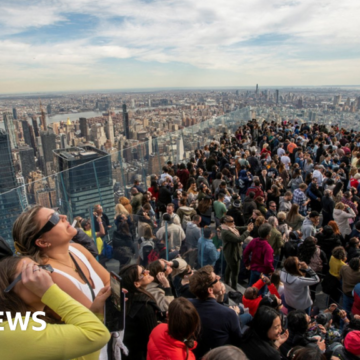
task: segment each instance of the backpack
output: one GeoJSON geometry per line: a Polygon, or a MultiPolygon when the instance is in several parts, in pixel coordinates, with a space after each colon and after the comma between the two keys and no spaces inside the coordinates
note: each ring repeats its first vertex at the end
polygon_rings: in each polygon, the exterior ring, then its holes
{"type": "Polygon", "coordinates": [[[310,261],[309,265],[311,268],[313,270],[318,273],[319,272],[321,272],[323,268],[323,263],[320,257],[320,248],[317,247],[315,252],[310,261]]]}
{"type": "Polygon", "coordinates": [[[181,224],[183,229],[186,230],[187,224],[189,222],[191,222],[191,216],[188,214],[184,214],[182,220],[181,224]]]}
{"type": "Polygon", "coordinates": [[[148,262],[150,265],[150,263],[160,259],[160,252],[164,250],[166,248],[165,245],[162,249],[154,248],[148,255],[148,262]]]}
{"type": "Polygon", "coordinates": [[[141,237],[142,242],[140,243],[139,254],[141,258],[142,259],[144,260],[148,258],[149,253],[154,249],[154,243],[152,240],[148,240],[143,237],[141,237]],[[150,251],[148,250],[151,249],[150,251]]]}

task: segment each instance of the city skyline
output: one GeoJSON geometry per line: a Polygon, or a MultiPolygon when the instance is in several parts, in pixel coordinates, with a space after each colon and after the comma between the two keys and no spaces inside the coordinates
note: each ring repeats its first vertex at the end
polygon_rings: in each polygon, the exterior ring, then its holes
{"type": "Polygon", "coordinates": [[[98,3],[93,0],[58,0],[47,2],[36,0],[30,3],[21,0],[16,3],[4,0],[0,6],[0,64],[5,71],[0,82],[0,93],[18,93],[31,92],[150,88],[243,87],[258,83],[264,86],[307,86],[360,85],[360,74],[357,63],[360,57],[357,34],[357,15],[360,9],[360,4],[352,0],[346,0],[341,3],[331,0],[313,3],[304,0],[283,2],[258,0],[250,3],[230,1],[224,6],[217,0],[192,3],[188,2],[128,1],[116,2],[109,0],[98,3]]]}

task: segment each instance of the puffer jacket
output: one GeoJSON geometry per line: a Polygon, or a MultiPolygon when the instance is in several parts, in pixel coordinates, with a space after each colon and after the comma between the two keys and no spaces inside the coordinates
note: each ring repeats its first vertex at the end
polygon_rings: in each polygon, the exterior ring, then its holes
{"type": "Polygon", "coordinates": [[[168,359],[185,360],[186,358],[189,360],[195,360],[195,356],[192,351],[197,345],[196,341],[193,348],[188,350],[188,359],[187,356],[186,346],[184,342],[175,339],[171,337],[168,333],[168,324],[163,323],[154,328],[150,335],[147,350],[147,360],[170,360],[168,359]]]}

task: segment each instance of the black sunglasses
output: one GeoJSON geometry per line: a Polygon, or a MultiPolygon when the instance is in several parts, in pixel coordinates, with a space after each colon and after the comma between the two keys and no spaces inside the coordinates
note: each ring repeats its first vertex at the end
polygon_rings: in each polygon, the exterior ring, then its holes
{"type": "Polygon", "coordinates": [[[214,281],[210,283],[208,287],[210,287],[217,283],[217,282],[220,280],[216,279],[214,281]]]}
{"type": "MultiPolygon", "coordinates": [[[[5,293],[9,293],[14,287],[21,279],[22,277],[22,273],[20,273],[13,281],[4,291],[5,293]]],[[[50,272],[51,273],[55,272],[51,265],[38,265],[39,268],[50,272]]]]}
{"type": "Polygon", "coordinates": [[[58,212],[54,212],[48,221],[41,229],[33,238],[31,241],[31,243],[32,243],[45,233],[48,232],[59,223],[60,219],[60,216],[58,212]]]}

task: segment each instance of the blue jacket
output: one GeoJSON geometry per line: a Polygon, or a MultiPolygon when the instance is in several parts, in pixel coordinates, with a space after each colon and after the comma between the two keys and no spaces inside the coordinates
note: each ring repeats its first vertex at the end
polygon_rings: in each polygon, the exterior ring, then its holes
{"type": "Polygon", "coordinates": [[[215,266],[216,261],[219,259],[220,254],[217,250],[212,240],[213,239],[205,239],[204,237],[200,237],[198,241],[198,264],[202,267],[206,265],[210,265],[215,266]]]}

